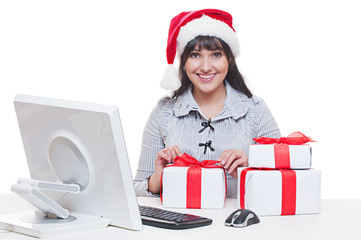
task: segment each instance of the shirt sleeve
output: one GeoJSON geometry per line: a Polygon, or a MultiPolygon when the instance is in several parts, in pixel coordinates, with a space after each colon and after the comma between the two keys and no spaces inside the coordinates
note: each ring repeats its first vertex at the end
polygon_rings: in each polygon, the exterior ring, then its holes
{"type": "Polygon", "coordinates": [[[139,159],[137,171],[134,179],[134,183],[135,191],[137,196],[159,196],[148,191],[148,181],[150,177],[154,172],[154,162],[157,155],[159,151],[165,147],[162,137],[161,132],[161,123],[164,119],[161,118],[162,108],[162,102],[161,100],[153,110],[147,122],[143,132],[140,157],[139,159]]]}
{"type": "Polygon", "coordinates": [[[256,107],[257,114],[256,135],[255,137],[264,137],[277,138],[281,137],[281,134],[277,124],[271,112],[264,101],[261,99],[258,103],[256,107]]]}

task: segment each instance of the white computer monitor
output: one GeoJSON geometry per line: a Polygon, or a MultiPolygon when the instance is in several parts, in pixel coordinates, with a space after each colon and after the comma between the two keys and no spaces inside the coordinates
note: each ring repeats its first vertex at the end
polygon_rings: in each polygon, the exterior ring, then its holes
{"type": "Polygon", "coordinates": [[[71,211],[110,218],[112,225],[134,230],[141,230],[142,226],[129,163],[117,106],[113,106],[31,96],[17,95],[14,102],[17,117],[31,178],[36,180],[57,182],[58,181],[69,184],[77,183],[80,187],[79,194],[51,192],[45,194],[63,207],[71,211]]]}

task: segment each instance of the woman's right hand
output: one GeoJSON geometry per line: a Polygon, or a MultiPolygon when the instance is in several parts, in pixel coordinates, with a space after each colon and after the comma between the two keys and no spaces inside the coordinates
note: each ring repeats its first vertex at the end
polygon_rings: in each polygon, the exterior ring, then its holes
{"type": "Polygon", "coordinates": [[[166,165],[170,163],[173,163],[173,161],[177,156],[181,156],[183,154],[182,153],[177,145],[175,145],[170,147],[162,149],[157,155],[155,161],[154,172],[150,179],[149,178],[148,187],[148,191],[153,192],[151,193],[156,194],[160,192],[160,181],[162,172],[166,165]]]}

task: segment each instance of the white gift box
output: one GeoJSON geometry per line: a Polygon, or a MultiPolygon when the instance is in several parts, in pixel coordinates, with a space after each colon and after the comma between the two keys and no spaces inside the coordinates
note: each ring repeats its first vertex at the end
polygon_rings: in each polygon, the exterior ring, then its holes
{"type": "MultiPolygon", "coordinates": [[[[282,215],[282,173],[278,170],[256,170],[248,171],[245,178],[245,183],[244,208],[249,209],[262,216],[269,215],[282,215]]],[[[293,170],[296,174],[296,189],[295,214],[307,214],[320,213],[320,193],[321,171],[314,169],[307,170],[293,170]]],[[[241,171],[246,168],[238,168],[238,184],[237,207],[241,209],[240,198],[241,200],[240,191],[241,171]]]]}
{"type": "Polygon", "coordinates": [[[275,144],[252,144],[249,148],[249,152],[248,165],[249,167],[260,168],[279,168],[302,169],[306,169],[311,167],[312,154],[310,145],[289,145],[289,166],[287,166],[276,164],[275,151],[275,144]]]}
{"type": "MultiPolygon", "coordinates": [[[[189,167],[167,167],[163,169],[162,184],[162,202],[164,207],[175,208],[187,208],[187,171],[189,167]]],[[[201,204],[200,208],[205,209],[221,209],[224,207],[226,191],[226,181],[225,177],[224,170],[219,168],[201,168],[201,204]]]]}

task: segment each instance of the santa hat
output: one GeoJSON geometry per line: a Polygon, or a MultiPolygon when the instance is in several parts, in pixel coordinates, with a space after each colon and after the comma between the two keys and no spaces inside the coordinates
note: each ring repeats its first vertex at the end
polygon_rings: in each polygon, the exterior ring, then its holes
{"type": "Polygon", "coordinates": [[[179,76],[173,64],[176,54],[181,55],[187,43],[199,36],[213,36],[221,39],[229,45],[235,57],[239,55],[240,51],[238,39],[232,24],[232,16],[227,12],[216,9],[205,9],[201,10],[187,12],[183,12],[174,17],[171,21],[168,35],[167,48],[166,52],[168,64],[169,64],[161,81],[161,88],[172,90],[177,90],[181,85],[179,76]]]}

